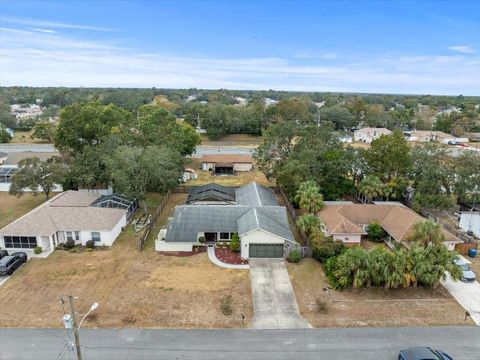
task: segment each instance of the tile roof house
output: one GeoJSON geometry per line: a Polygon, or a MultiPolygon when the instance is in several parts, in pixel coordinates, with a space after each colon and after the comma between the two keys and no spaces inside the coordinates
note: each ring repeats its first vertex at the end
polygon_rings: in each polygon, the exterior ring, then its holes
{"type": "Polygon", "coordinates": [[[255,183],[251,183],[237,189],[211,184],[192,189],[188,197],[187,205],[176,206],[174,216],[170,221],[167,229],[160,232],[156,245],[157,251],[191,251],[194,245],[200,245],[200,238],[205,238],[207,242],[212,243],[219,241],[230,241],[233,234],[237,233],[240,237],[242,258],[257,257],[283,257],[283,249],[285,242],[295,242],[289,228],[288,219],[285,207],[280,206],[272,190],[255,183]]]}
{"type": "MultiPolygon", "coordinates": [[[[426,219],[402,204],[397,202],[375,202],[372,204],[355,204],[351,202],[328,202],[327,200],[318,215],[322,221],[324,233],[347,244],[359,244],[362,237],[367,235],[366,228],[372,222],[378,222],[387,233],[390,239],[388,245],[393,246],[393,241],[408,246],[408,237],[412,233],[414,224],[420,221],[426,221],[426,219]]],[[[446,239],[445,244],[449,250],[453,250],[456,243],[463,242],[445,229],[443,231],[446,239]]]]}
{"type": "Polygon", "coordinates": [[[10,249],[31,249],[38,245],[42,247],[45,252],[50,252],[59,244],[71,239],[76,243],[84,245],[89,240],[95,240],[97,245],[111,246],[127,222],[130,216],[138,206],[137,200],[117,195],[123,199],[125,203],[108,203],[109,197],[89,193],[74,191],[67,191],[57,195],[6,226],[0,230],[0,247],[10,249]]]}

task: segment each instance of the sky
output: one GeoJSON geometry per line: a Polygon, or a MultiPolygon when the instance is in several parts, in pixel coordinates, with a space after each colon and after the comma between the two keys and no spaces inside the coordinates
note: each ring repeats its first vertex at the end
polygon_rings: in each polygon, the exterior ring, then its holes
{"type": "Polygon", "coordinates": [[[16,1],[0,0],[0,85],[99,87],[133,87],[278,90],[451,95],[480,95],[480,0],[459,1],[171,1],[16,1]]]}

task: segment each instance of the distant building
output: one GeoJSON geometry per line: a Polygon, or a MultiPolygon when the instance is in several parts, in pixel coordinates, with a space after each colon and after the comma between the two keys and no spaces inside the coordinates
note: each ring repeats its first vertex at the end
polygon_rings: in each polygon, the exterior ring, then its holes
{"type": "Polygon", "coordinates": [[[356,130],[354,133],[354,140],[357,141],[368,143],[370,143],[374,140],[379,138],[383,135],[391,135],[392,133],[393,132],[385,128],[364,128],[362,129],[356,130]]]}
{"type": "Polygon", "coordinates": [[[274,105],[278,103],[278,101],[270,98],[265,98],[264,101],[265,102],[265,106],[270,106],[274,105]]]}
{"type": "Polygon", "coordinates": [[[474,236],[480,238],[480,206],[462,204],[460,210],[460,216],[459,227],[467,233],[472,232],[474,236]]]}
{"type": "Polygon", "coordinates": [[[14,104],[10,106],[11,112],[11,113],[17,120],[18,121],[25,120],[31,118],[35,118],[39,116],[43,113],[42,109],[39,105],[35,104],[24,105],[20,104],[14,104]]]}
{"type": "Polygon", "coordinates": [[[457,137],[453,135],[440,131],[416,130],[404,133],[408,141],[429,142],[436,142],[446,144],[453,142],[458,143],[464,143],[468,142],[468,137],[457,137]]]}
{"type": "Polygon", "coordinates": [[[202,160],[202,170],[207,171],[212,171],[216,174],[234,174],[235,172],[250,171],[253,169],[253,159],[251,155],[214,155],[203,155],[202,160]]]}

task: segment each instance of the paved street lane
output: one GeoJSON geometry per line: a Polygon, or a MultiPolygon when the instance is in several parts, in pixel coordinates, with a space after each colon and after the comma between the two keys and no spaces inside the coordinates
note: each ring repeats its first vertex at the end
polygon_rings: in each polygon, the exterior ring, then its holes
{"type": "MultiPolygon", "coordinates": [[[[464,327],[394,328],[305,329],[289,330],[143,330],[138,329],[122,330],[81,330],[84,360],[178,359],[213,360],[221,359],[236,360],[292,360],[394,360],[401,348],[426,345],[442,349],[452,355],[455,360],[478,360],[480,352],[480,327],[464,327]]],[[[4,329],[0,331],[0,360],[30,360],[75,359],[74,354],[68,351],[62,338],[64,334],[63,330],[4,329]]]]}

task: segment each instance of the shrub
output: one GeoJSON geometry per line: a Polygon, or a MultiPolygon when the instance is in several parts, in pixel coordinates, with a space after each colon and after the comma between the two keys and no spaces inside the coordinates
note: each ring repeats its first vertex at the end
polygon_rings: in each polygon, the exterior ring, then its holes
{"type": "Polygon", "coordinates": [[[75,241],[71,239],[70,239],[66,241],[65,244],[66,249],[70,249],[74,248],[75,244],[75,241]]]}
{"type": "Polygon", "coordinates": [[[199,237],[198,241],[202,244],[204,244],[206,242],[206,238],[204,236],[200,236],[202,237],[199,237]]]}
{"type": "Polygon", "coordinates": [[[232,237],[230,244],[230,249],[231,251],[236,253],[240,252],[240,240],[238,234],[234,234],[232,237]]]}
{"type": "Polygon", "coordinates": [[[312,249],[312,254],[313,258],[322,263],[326,263],[328,259],[333,257],[338,256],[344,253],[346,249],[345,245],[340,241],[335,241],[331,238],[321,239],[312,239],[311,243],[312,249]]]}
{"type": "Polygon", "coordinates": [[[34,249],[34,253],[38,255],[38,254],[42,253],[43,249],[41,246],[36,246],[34,249]]]}
{"type": "Polygon", "coordinates": [[[91,249],[93,249],[95,246],[95,241],[93,240],[88,240],[86,243],[86,248],[91,249]]]}
{"type": "Polygon", "coordinates": [[[76,253],[80,252],[80,249],[77,247],[75,247],[68,250],[70,253],[76,253]]]}
{"type": "Polygon", "coordinates": [[[326,298],[320,297],[316,299],[316,303],[318,311],[323,313],[327,313],[328,311],[328,306],[327,308],[328,303],[326,298]]]}
{"type": "Polygon", "coordinates": [[[382,228],[380,224],[377,222],[372,222],[367,228],[366,230],[368,234],[368,239],[376,242],[380,242],[383,237],[385,236],[385,232],[382,228]]]}
{"type": "Polygon", "coordinates": [[[233,311],[233,299],[231,295],[229,295],[222,297],[220,300],[220,306],[221,310],[224,315],[231,315],[233,311]]]}
{"type": "Polygon", "coordinates": [[[63,243],[58,244],[55,248],[55,250],[67,250],[66,247],[67,246],[63,243]]]}
{"type": "Polygon", "coordinates": [[[292,263],[298,263],[301,259],[301,254],[299,250],[292,250],[288,255],[287,260],[292,263]]]}

